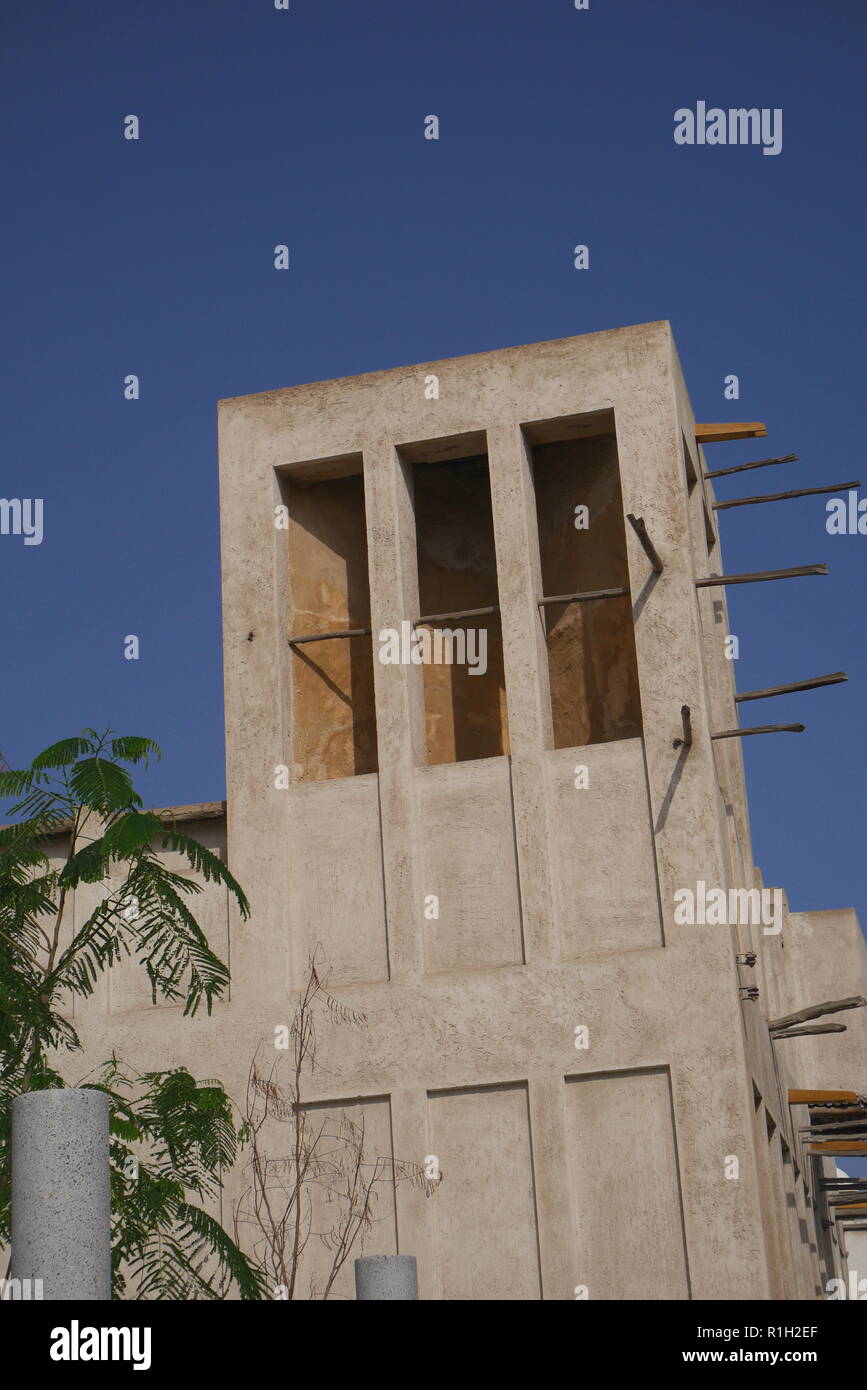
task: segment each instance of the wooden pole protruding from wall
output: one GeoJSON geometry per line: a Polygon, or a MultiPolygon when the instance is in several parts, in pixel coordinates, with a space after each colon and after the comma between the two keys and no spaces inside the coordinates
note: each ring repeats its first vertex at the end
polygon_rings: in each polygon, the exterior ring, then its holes
{"type": "Polygon", "coordinates": [[[736,703],[757,699],[774,697],[780,695],[823,687],[847,681],[849,676],[844,672],[837,672],[798,682],[762,689],[738,693],[734,696],[736,703]]]}
{"type": "Polygon", "coordinates": [[[663,569],[663,563],[649,536],[643,519],[632,514],[627,514],[626,519],[631,525],[649,560],[653,569],[657,573],[661,573],[663,569]]]}
{"type": "Polygon", "coordinates": [[[706,576],[695,581],[696,587],[712,587],[743,583],[760,582],[795,577],[802,577],[818,575],[826,576],[829,572],[826,563],[788,568],[787,569],[745,573],[732,575],[706,576]]]}
{"type": "Polygon", "coordinates": [[[846,482],[819,487],[786,491],[781,493],[760,495],[712,502],[712,509],[718,511],[748,505],[754,505],[764,503],[843,491],[860,487],[860,480],[846,482]]]}
{"type": "Polygon", "coordinates": [[[737,473],[767,466],[778,465],[799,461],[799,457],[794,454],[784,456],[764,459],[728,468],[705,472],[703,477],[708,480],[737,473]]]}
{"type": "Polygon", "coordinates": [[[792,732],[799,733],[805,731],[805,725],[798,723],[782,724],[741,728],[717,732],[710,735],[712,740],[718,740],[779,732],[792,732]]]}
{"type": "Polygon", "coordinates": [[[683,736],[675,739],[672,744],[676,748],[683,746],[691,747],[693,739],[691,721],[691,711],[689,706],[685,704],[681,708],[681,713],[683,732],[683,736]]]}

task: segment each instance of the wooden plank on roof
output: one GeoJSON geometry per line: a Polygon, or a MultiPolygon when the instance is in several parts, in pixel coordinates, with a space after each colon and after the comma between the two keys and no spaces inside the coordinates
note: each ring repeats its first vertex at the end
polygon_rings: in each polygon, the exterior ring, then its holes
{"type": "Polygon", "coordinates": [[[806,1105],[817,1106],[829,1103],[840,1103],[856,1105],[858,1101],[858,1096],[854,1091],[834,1090],[824,1090],[790,1089],[788,1093],[788,1104],[793,1105],[806,1105]]]}
{"type": "Polygon", "coordinates": [[[830,1140],[818,1141],[809,1145],[808,1152],[815,1155],[831,1154],[847,1155],[867,1154],[867,1141],[861,1140],[846,1140],[832,1139],[830,1140]]]}
{"type": "Polygon", "coordinates": [[[731,422],[727,423],[695,423],[695,436],[698,444],[762,437],[767,435],[767,427],[761,422],[731,422]]]}

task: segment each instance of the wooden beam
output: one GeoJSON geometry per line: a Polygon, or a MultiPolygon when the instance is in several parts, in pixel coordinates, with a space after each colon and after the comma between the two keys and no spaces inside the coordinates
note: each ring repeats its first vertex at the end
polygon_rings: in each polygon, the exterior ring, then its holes
{"type": "Polygon", "coordinates": [[[734,575],[711,576],[695,580],[696,587],[710,587],[751,582],[759,582],[786,578],[828,574],[827,564],[817,564],[772,571],[746,573],[734,575]]]}
{"type": "Polygon", "coordinates": [[[712,423],[696,424],[695,429],[696,441],[700,444],[763,437],[767,435],[767,428],[762,422],[742,422],[740,423],[712,423]]]}
{"type": "Polygon", "coordinates": [[[767,466],[785,464],[799,460],[797,455],[791,454],[786,456],[765,459],[729,468],[710,471],[704,473],[705,479],[712,479],[767,466]]]}
{"type": "Polygon", "coordinates": [[[860,480],[853,481],[820,487],[786,491],[778,494],[769,494],[712,502],[712,509],[717,511],[747,505],[751,505],[803,497],[847,490],[860,487],[860,480]]]}
{"type": "Polygon", "coordinates": [[[492,605],[468,610],[464,610],[447,613],[425,615],[414,621],[414,626],[434,624],[440,622],[465,619],[471,617],[489,615],[500,612],[499,605],[492,605]]]}
{"type": "Polygon", "coordinates": [[[632,514],[627,514],[626,518],[633,528],[650,562],[653,569],[656,573],[661,573],[663,569],[663,563],[649,536],[643,519],[632,514]]]}
{"type": "Polygon", "coordinates": [[[808,1146],[808,1152],[814,1155],[831,1154],[848,1155],[867,1154],[867,1140],[826,1140],[813,1143],[808,1146]]]}
{"type": "Polygon", "coordinates": [[[837,1104],[857,1105],[859,1100],[856,1092],[844,1090],[788,1089],[788,1105],[797,1105],[819,1106],[830,1103],[837,1104]]]}
{"type": "Polygon", "coordinates": [[[693,738],[691,722],[691,711],[688,705],[681,706],[681,713],[683,733],[683,737],[673,740],[673,745],[675,748],[683,746],[688,747],[692,745],[693,738]]]}
{"type": "Polygon", "coordinates": [[[806,1132],[816,1135],[826,1132],[838,1134],[840,1130],[864,1130],[864,1137],[867,1137],[867,1114],[858,1119],[830,1121],[810,1124],[801,1128],[806,1132]]]}
{"type": "Polygon", "coordinates": [[[371,634],[371,627],[346,630],[330,631],[319,634],[296,636],[289,636],[288,643],[291,647],[306,643],[369,635],[371,634]]]}
{"type": "Polygon", "coordinates": [[[619,586],[619,587],[594,591],[579,591],[574,593],[544,597],[538,602],[538,608],[563,603],[581,602],[629,595],[630,591],[628,586],[619,586]]]}
{"type": "Polygon", "coordinates": [[[775,732],[795,732],[799,733],[805,731],[805,725],[798,723],[784,724],[748,727],[714,733],[710,734],[711,740],[715,740],[764,734],[775,732]]]}
{"type": "Polygon", "coordinates": [[[735,695],[735,702],[738,703],[761,698],[765,698],[827,686],[847,681],[849,676],[844,672],[837,672],[803,681],[774,687],[740,693],[735,695]]]}
{"type": "MultiPolygon", "coordinates": [[[[856,995],[833,1001],[826,1001],[800,1010],[775,1020],[769,1021],[768,1026],[771,1031],[788,1027],[830,1014],[867,1006],[867,997],[856,995]]],[[[843,1100],[851,1093],[829,1093],[828,1098],[838,1095],[843,1100]]],[[[819,1104],[819,1101],[805,1103],[819,1104]]]]}
{"type": "Polygon", "coordinates": [[[839,1033],[847,1031],[847,1025],[829,1023],[813,1025],[785,1030],[781,1032],[772,1034],[774,1041],[794,1037],[830,1033],[839,1033]]]}

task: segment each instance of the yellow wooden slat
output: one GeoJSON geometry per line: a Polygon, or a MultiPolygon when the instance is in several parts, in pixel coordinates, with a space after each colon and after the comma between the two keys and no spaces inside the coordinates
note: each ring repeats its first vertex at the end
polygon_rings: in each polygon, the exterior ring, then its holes
{"type": "Polygon", "coordinates": [[[808,1105],[817,1106],[828,1103],[857,1104],[858,1098],[856,1092],[839,1090],[822,1090],[790,1089],[788,1093],[788,1104],[793,1105],[808,1105]]]}
{"type": "Polygon", "coordinates": [[[762,437],[767,435],[767,428],[762,422],[741,422],[739,423],[712,423],[696,424],[695,429],[696,441],[701,444],[762,437]]]}

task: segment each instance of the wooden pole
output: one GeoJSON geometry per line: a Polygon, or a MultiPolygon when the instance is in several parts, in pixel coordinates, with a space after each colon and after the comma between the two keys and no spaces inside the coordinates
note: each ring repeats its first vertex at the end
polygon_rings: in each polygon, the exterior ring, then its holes
{"type": "Polygon", "coordinates": [[[691,711],[689,705],[682,705],[681,710],[683,733],[683,738],[677,738],[672,742],[675,748],[682,746],[688,747],[692,745],[693,738],[692,734],[691,717],[691,711]]]}
{"type": "Polygon", "coordinates": [[[803,681],[774,687],[740,693],[735,695],[736,703],[762,698],[766,698],[835,684],[847,681],[849,676],[844,672],[838,672],[803,681]]]}
{"type": "Polygon", "coordinates": [[[777,732],[795,732],[799,733],[805,731],[805,724],[778,724],[777,725],[759,726],[718,732],[710,735],[712,740],[716,740],[777,732]]]}
{"type": "Polygon", "coordinates": [[[867,1116],[854,1120],[841,1120],[834,1122],[815,1124],[801,1127],[801,1132],[818,1133],[835,1132],[839,1130],[865,1130],[865,1137],[867,1137],[867,1116]]]}
{"type": "Polygon", "coordinates": [[[706,472],[703,477],[710,479],[772,465],[778,465],[798,461],[798,455],[791,454],[786,456],[771,458],[723,469],[706,472]]]}
{"type": "Polygon", "coordinates": [[[292,636],[288,638],[288,644],[294,646],[300,645],[305,643],[330,640],[338,638],[349,638],[371,634],[371,627],[335,631],[303,636],[292,636]]]}
{"type": "Polygon", "coordinates": [[[446,621],[465,619],[471,617],[489,615],[500,612],[499,605],[493,605],[484,607],[447,613],[422,616],[414,622],[414,626],[425,625],[446,621]]]}
{"type": "MultiPolygon", "coordinates": [[[[803,1009],[775,1020],[769,1021],[768,1026],[771,1031],[788,1027],[830,1014],[867,1006],[867,997],[856,995],[833,1001],[826,1001],[803,1009]]],[[[821,1104],[820,1099],[797,1102],[792,1100],[793,1094],[814,1095],[830,1099],[838,1099],[857,1103],[857,1096],[849,1092],[789,1092],[789,1103],[805,1103],[815,1105],[821,1104]]]]}
{"type": "Polygon", "coordinates": [[[779,1033],[771,1033],[774,1041],[795,1037],[828,1033],[839,1033],[847,1031],[847,1026],[842,1024],[818,1024],[795,1029],[785,1030],[779,1033]]]}
{"type": "Polygon", "coordinates": [[[697,587],[710,587],[751,582],[759,582],[786,578],[828,574],[827,564],[818,564],[773,571],[756,572],[725,576],[711,576],[694,581],[697,587]]]}
{"type": "Polygon", "coordinates": [[[544,597],[537,603],[541,607],[563,603],[580,602],[628,595],[630,591],[628,585],[619,587],[595,591],[580,591],[575,593],[544,597]]]}
{"type": "Polygon", "coordinates": [[[853,1140],[824,1140],[811,1144],[808,1148],[808,1152],[815,1155],[828,1154],[850,1155],[867,1154],[867,1141],[853,1140]]]}
{"type": "Polygon", "coordinates": [[[788,491],[776,494],[761,495],[713,502],[712,509],[717,510],[728,509],[745,505],[750,505],[841,491],[860,487],[860,480],[853,481],[826,486],[788,491]]]}
{"type": "Polygon", "coordinates": [[[643,519],[632,514],[627,514],[626,518],[633,528],[655,572],[660,573],[663,568],[663,563],[650,539],[643,519]]]}

